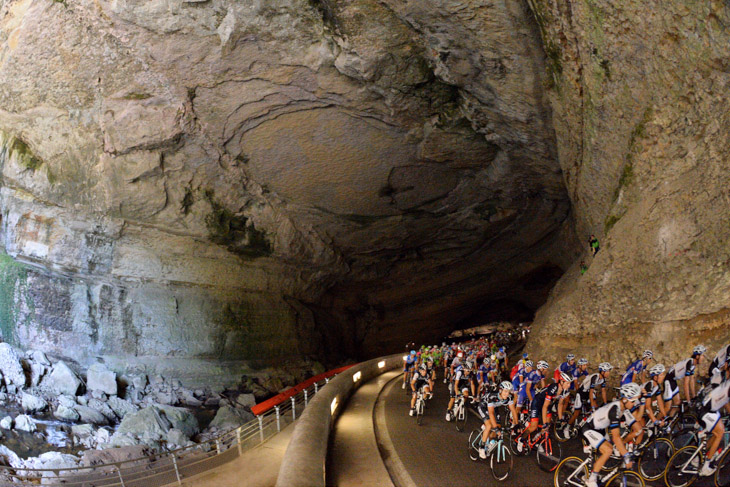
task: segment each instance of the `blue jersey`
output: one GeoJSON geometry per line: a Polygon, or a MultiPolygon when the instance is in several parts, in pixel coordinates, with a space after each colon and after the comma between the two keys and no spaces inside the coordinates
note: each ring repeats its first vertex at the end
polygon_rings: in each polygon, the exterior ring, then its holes
{"type": "Polygon", "coordinates": [[[577,369],[577,364],[569,365],[567,361],[565,362],[564,362],[559,366],[559,370],[569,375],[569,376],[573,376],[573,372],[577,369]]]}
{"type": "Polygon", "coordinates": [[[639,359],[629,365],[626,372],[622,377],[621,381],[621,385],[624,385],[633,382],[634,376],[640,374],[644,369],[644,364],[642,359],[639,359]]]}
{"type": "Polygon", "coordinates": [[[531,393],[535,391],[536,386],[540,381],[543,377],[539,372],[535,371],[531,371],[531,372],[525,375],[525,381],[529,381],[530,383],[530,391],[531,393]]]}
{"type": "Polygon", "coordinates": [[[404,369],[408,369],[412,368],[415,364],[417,359],[416,355],[408,355],[405,361],[404,369]]]}
{"type": "Polygon", "coordinates": [[[484,365],[481,365],[478,370],[477,373],[477,378],[479,382],[487,382],[488,379],[487,375],[491,369],[484,365]]]}
{"type": "Polygon", "coordinates": [[[572,377],[573,375],[574,380],[571,384],[570,390],[574,390],[576,381],[580,384],[582,378],[587,376],[590,374],[586,371],[582,371],[578,368],[576,366],[576,368],[573,372],[572,377]]]}

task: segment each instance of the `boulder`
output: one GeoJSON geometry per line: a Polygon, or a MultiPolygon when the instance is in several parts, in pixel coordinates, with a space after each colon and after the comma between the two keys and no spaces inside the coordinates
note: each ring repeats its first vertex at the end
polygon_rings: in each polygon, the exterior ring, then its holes
{"type": "Polygon", "coordinates": [[[101,413],[107,420],[111,422],[115,422],[117,418],[116,414],[114,412],[108,404],[104,402],[97,399],[90,399],[88,402],[88,407],[97,411],[101,413]]]}
{"type": "Polygon", "coordinates": [[[8,448],[4,445],[0,445],[0,464],[7,466],[11,466],[15,468],[24,468],[25,464],[24,460],[20,459],[17,454],[8,448]]]}
{"type": "Polygon", "coordinates": [[[34,362],[30,362],[30,373],[31,371],[30,386],[33,387],[39,385],[41,380],[48,370],[48,366],[34,362]]]}
{"type": "Polygon", "coordinates": [[[181,431],[189,438],[199,432],[199,425],[197,419],[189,409],[175,407],[164,405],[157,405],[163,412],[173,427],[181,431]]]}
{"type": "Polygon", "coordinates": [[[77,404],[76,400],[73,397],[65,395],[61,395],[57,398],[59,406],[60,405],[62,405],[68,408],[74,408],[77,404]]]}
{"type": "Polygon", "coordinates": [[[13,424],[13,420],[11,416],[6,416],[0,420],[0,428],[5,429],[11,429],[13,424]]]}
{"type": "Polygon", "coordinates": [[[42,381],[41,386],[52,391],[57,394],[67,394],[72,396],[76,395],[82,383],[82,382],[76,374],[65,362],[59,360],[53,367],[50,373],[42,381]]]}
{"type": "Polygon", "coordinates": [[[135,446],[140,445],[140,441],[136,435],[129,433],[121,433],[118,431],[112,435],[109,441],[105,446],[111,448],[115,448],[135,446]]]}
{"type": "Polygon", "coordinates": [[[36,350],[32,350],[27,352],[27,356],[30,361],[40,365],[50,366],[52,365],[50,361],[44,352],[36,350]]]}
{"type": "Polygon", "coordinates": [[[152,453],[148,447],[144,445],[136,445],[117,448],[112,448],[101,450],[89,450],[82,453],[81,462],[81,466],[87,467],[127,461],[144,458],[152,453]]]}
{"type": "Polygon", "coordinates": [[[129,401],[120,398],[116,396],[111,396],[107,402],[109,406],[118,418],[123,419],[127,414],[132,413],[139,409],[129,401]]]}
{"type": "Polygon", "coordinates": [[[73,435],[79,439],[88,437],[94,435],[95,431],[94,426],[90,424],[81,424],[77,425],[73,425],[71,429],[73,435]]]}
{"type": "Polygon", "coordinates": [[[167,432],[166,440],[168,444],[168,449],[176,449],[185,447],[193,443],[188,439],[182,431],[174,428],[167,432]]]}
{"type": "Polygon", "coordinates": [[[81,421],[85,423],[89,423],[99,425],[105,425],[109,423],[108,419],[100,412],[87,406],[78,405],[74,408],[78,413],[81,421]]]}
{"type": "Polygon", "coordinates": [[[48,404],[43,398],[29,394],[25,392],[22,392],[21,399],[21,406],[24,412],[29,413],[33,413],[45,410],[48,406],[48,404]]]}
{"type": "Polygon", "coordinates": [[[74,408],[70,408],[60,403],[52,415],[58,419],[64,421],[75,421],[79,420],[80,416],[78,412],[74,408]]]}
{"type": "Polygon", "coordinates": [[[117,395],[117,388],[116,373],[107,369],[102,363],[95,363],[87,371],[87,388],[91,391],[99,391],[109,395],[117,395]]]}
{"type": "Polygon", "coordinates": [[[101,428],[96,431],[94,438],[97,445],[103,445],[109,443],[112,433],[106,428],[101,428]]]}
{"type": "Polygon", "coordinates": [[[164,438],[168,430],[172,428],[172,424],[163,411],[158,407],[154,406],[150,406],[133,413],[127,414],[121,422],[116,432],[112,438],[112,443],[117,444],[115,438],[119,436],[127,434],[139,437],[147,433],[159,438],[164,438]]]}
{"type": "Polygon", "coordinates": [[[8,395],[5,393],[0,392],[0,404],[4,404],[6,403],[8,399],[8,395]]]}
{"type": "Polygon", "coordinates": [[[237,409],[229,406],[225,406],[218,409],[216,415],[209,425],[210,428],[217,428],[223,430],[229,430],[237,427],[253,419],[254,415],[242,409],[237,409]]]}
{"type": "MultiPolygon", "coordinates": [[[[42,469],[57,469],[61,472],[55,472],[57,474],[64,475],[63,469],[71,469],[79,466],[80,459],[73,455],[65,454],[58,452],[46,452],[34,458],[29,458],[25,461],[27,468],[42,469]]],[[[53,472],[45,472],[44,477],[49,475],[45,474],[52,474],[49,476],[55,476],[53,472]]]]}
{"type": "Polygon", "coordinates": [[[0,370],[7,385],[14,385],[18,387],[25,387],[26,379],[19,356],[13,347],[6,343],[0,343],[0,370]]]}
{"type": "Polygon", "coordinates": [[[36,431],[36,425],[34,420],[30,416],[26,415],[18,415],[14,421],[15,429],[28,432],[32,432],[36,431]]]}
{"type": "Polygon", "coordinates": [[[241,407],[251,407],[256,404],[256,400],[254,394],[248,394],[244,393],[239,395],[236,399],[236,403],[241,407]]]}

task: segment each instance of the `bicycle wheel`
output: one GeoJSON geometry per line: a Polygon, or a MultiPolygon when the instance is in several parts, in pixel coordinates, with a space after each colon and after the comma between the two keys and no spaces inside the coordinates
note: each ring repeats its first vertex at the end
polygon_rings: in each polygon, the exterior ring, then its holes
{"type": "Polygon", "coordinates": [[[562,449],[560,442],[552,440],[548,434],[545,439],[538,444],[536,450],[536,457],[539,468],[546,472],[552,472],[559,464],[562,458],[562,449]]]}
{"type": "Polygon", "coordinates": [[[507,479],[510,474],[513,467],[513,458],[511,453],[503,441],[499,441],[493,452],[490,454],[490,467],[492,474],[496,480],[501,481],[507,479]]]}
{"type": "Polygon", "coordinates": [[[606,472],[616,469],[620,466],[622,460],[620,456],[615,456],[619,454],[615,450],[600,470],[606,472]]]}
{"type": "Polygon", "coordinates": [[[464,431],[466,425],[467,419],[467,413],[466,409],[464,405],[462,405],[457,412],[456,425],[456,429],[460,432],[464,431]]]}
{"type": "Polygon", "coordinates": [[[632,471],[625,471],[621,472],[618,472],[607,481],[604,487],[645,487],[644,481],[640,475],[632,471]]]}
{"type": "Polygon", "coordinates": [[[726,487],[730,486],[730,449],[726,449],[725,453],[721,456],[718,462],[718,467],[714,477],[715,487],[726,487]]]}
{"type": "Polygon", "coordinates": [[[588,479],[589,471],[587,464],[584,464],[585,461],[577,457],[567,457],[560,462],[555,470],[553,478],[554,482],[554,487],[583,487],[588,479]]]}
{"type": "Polygon", "coordinates": [[[560,442],[565,442],[571,439],[571,434],[569,430],[567,434],[565,433],[566,427],[571,430],[566,421],[562,421],[558,422],[554,422],[552,428],[554,437],[560,442]]]}
{"type": "Polygon", "coordinates": [[[472,461],[478,461],[479,457],[478,453],[478,449],[480,442],[481,435],[482,433],[480,429],[475,429],[470,433],[469,440],[469,456],[472,461]]]}
{"type": "Polygon", "coordinates": [[[694,446],[688,446],[675,452],[669,461],[664,474],[665,482],[668,487],[685,487],[691,484],[697,477],[702,461],[700,454],[694,455],[698,448],[694,446]]]}
{"type": "Polygon", "coordinates": [[[653,440],[646,446],[639,459],[637,469],[644,479],[650,481],[659,479],[663,475],[669,460],[674,453],[675,449],[671,441],[664,438],[658,438],[653,440]]]}
{"type": "Polygon", "coordinates": [[[417,400],[416,409],[417,419],[417,423],[419,426],[422,425],[423,421],[424,412],[425,404],[425,400],[421,398],[421,399],[417,400]]]}

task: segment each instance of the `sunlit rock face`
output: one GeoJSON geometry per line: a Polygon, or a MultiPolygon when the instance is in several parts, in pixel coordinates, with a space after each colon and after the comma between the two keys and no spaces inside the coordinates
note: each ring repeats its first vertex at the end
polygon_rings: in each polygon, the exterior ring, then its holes
{"type": "MultiPolygon", "coordinates": [[[[313,356],[324,358],[358,357],[390,350],[414,338],[435,340],[461,322],[486,317],[496,309],[530,315],[573,258],[569,202],[557,156],[550,108],[544,90],[549,84],[538,27],[528,7],[512,1],[387,0],[171,1],[9,0],[0,9],[0,145],[3,260],[2,339],[87,363],[101,357],[110,363],[179,368],[181,375],[237,374],[242,368],[313,356]]],[[[560,124],[561,138],[575,127],[560,124]]]]}
{"type": "Polygon", "coordinates": [[[589,234],[596,234],[602,247],[594,259],[585,254],[588,271],[581,277],[577,260],[554,289],[547,304],[538,312],[528,348],[547,357],[560,357],[570,349],[593,359],[617,361],[622,366],[645,348],[653,349],[658,360],[667,365],[689,355],[696,344],[705,343],[712,353],[730,340],[730,257],[728,215],[730,208],[730,102],[727,95],[730,84],[730,11],[727,2],[662,1],[661,6],[645,2],[546,1],[534,2],[554,85],[549,91],[560,159],[576,218],[577,232],[586,247],[589,234]]]}

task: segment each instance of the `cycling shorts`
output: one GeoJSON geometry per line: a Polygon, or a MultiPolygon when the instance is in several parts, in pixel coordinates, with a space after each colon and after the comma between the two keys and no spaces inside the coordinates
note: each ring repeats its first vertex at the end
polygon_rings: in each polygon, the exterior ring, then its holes
{"type": "Polygon", "coordinates": [[[670,401],[679,394],[679,388],[676,380],[665,380],[663,397],[664,401],[670,401]]]}
{"type": "Polygon", "coordinates": [[[517,407],[522,407],[527,401],[527,394],[526,389],[524,389],[520,391],[519,390],[517,399],[516,404],[517,407]]]}
{"type": "Polygon", "coordinates": [[[705,432],[709,433],[713,430],[720,420],[720,412],[708,412],[703,414],[701,419],[703,423],[704,429],[705,432]]]}
{"type": "Polygon", "coordinates": [[[604,442],[608,441],[605,436],[598,431],[589,427],[587,425],[582,428],[582,433],[584,437],[590,445],[594,449],[598,450],[604,442]]]}

